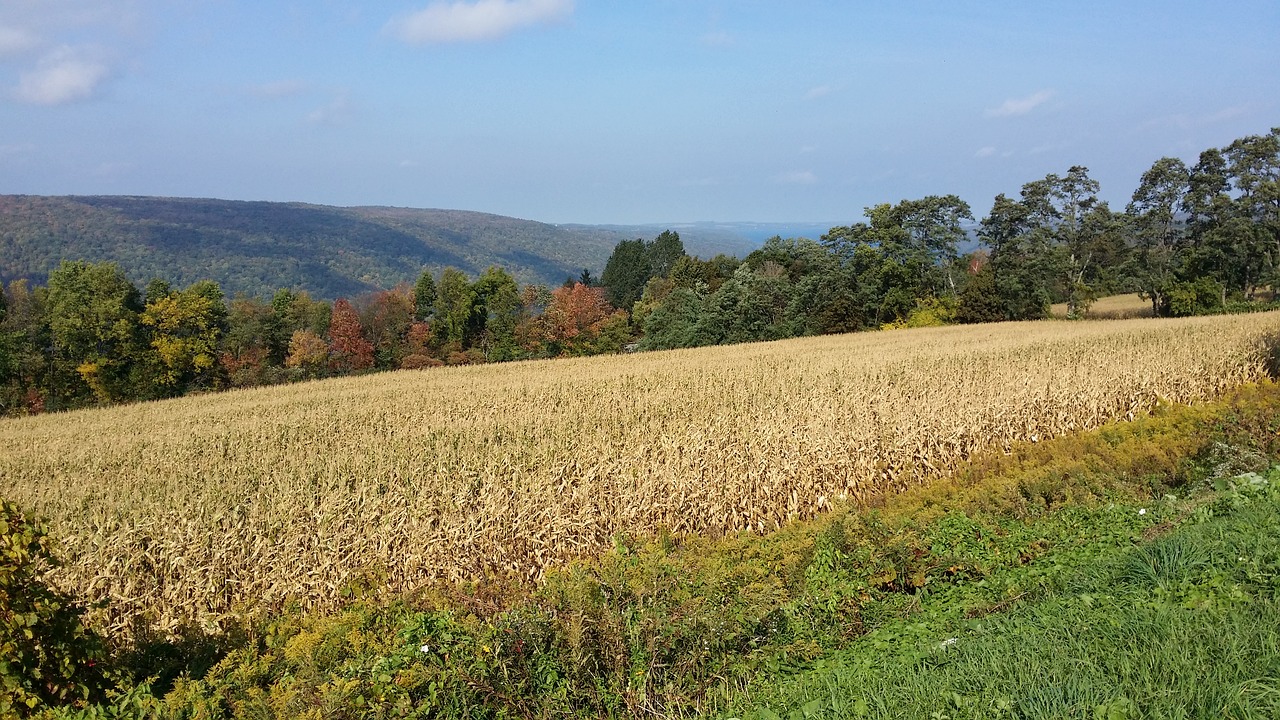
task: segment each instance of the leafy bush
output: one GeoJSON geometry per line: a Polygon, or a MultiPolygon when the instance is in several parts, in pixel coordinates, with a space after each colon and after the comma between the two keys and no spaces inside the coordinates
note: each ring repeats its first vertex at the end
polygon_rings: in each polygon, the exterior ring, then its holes
{"type": "Polygon", "coordinates": [[[1223,310],[1222,296],[1223,290],[1220,284],[1209,278],[1200,278],[1196,280],[1172,283],[1166,291],[1169,315],[1176,317],[1211,314],[1223,310]]]}
{"type": "Polygon", "coordinates": [[[56,563],[47,529],[8,501],[0,499],[0,716],[21,716],[32,713],[44,705],[82,703],[99,699],[104,680],[105,647],[101,640],[82,623],[83,608],[71,597],[47,587],[42,574],[56,563]]]}

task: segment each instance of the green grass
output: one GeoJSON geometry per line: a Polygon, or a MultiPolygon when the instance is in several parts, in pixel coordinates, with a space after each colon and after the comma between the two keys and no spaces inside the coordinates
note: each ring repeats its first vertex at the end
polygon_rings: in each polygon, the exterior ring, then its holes
{"type": "MultiPolygon", "coordinates": [[[[1189,520],[1173,531],[1134,545],[1102,539],[1054,553],[1029,566],[994,574],[984,583],[1037,589],[1014,607],[990,614],[974,611],[982,590],[957,586],[920,600],[920,608],[908,618],[887,623],[802,672],[757,676],[728,715],[749,718],[1226,718],[1280,718],[1280,487],[1279,468],[1268,476],[1246,475],[1209,505],[1167,500],[1141,516],[1172,517],[1190,510],[1189,520]]],[[[1137,515],[1137,508],[1116,506],[1113,510],[1137,515]]]]}

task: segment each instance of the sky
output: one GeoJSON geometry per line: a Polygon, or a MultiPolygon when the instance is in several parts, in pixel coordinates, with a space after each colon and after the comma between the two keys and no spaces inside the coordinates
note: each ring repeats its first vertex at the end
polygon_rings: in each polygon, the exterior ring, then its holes
{"type": "Polygon", "coordinates": [[[771,222],[856,222],[868,205],[940,194],[959,194],[981,219],[999,192],[1015,197],[1023,184],[1084,164],[1114,208],[1124,207],[1144,170],[1163,155],[1194,161],[1200,151],[1280,126],[1280,2],[1084,1],[841,2],[724,0],[307,0],[0,0],[0,194],[126,194],[477,210],[552,223],[771,222]]]}

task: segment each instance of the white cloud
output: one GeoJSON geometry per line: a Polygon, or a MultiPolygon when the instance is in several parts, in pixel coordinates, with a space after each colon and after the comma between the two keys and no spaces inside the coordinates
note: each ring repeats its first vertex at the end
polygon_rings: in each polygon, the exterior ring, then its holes
{"type": "Polygon", "coordinates": [[[37,64],[35,69],[21,74],[17,91],[18,99],[26,103],[42,105],[58,105],[86,99],[92,95],[100,83],[108,77],[109,70],[106,64],[88,57],[81,51],[64,46],[45,55],[37,64]]]}
{"type": "Polygon", "coordinates": [[[987,117],[1005,117],[1025,115],[1048,100],[1053,96],[1053,92],[1048,90],[1042,90],[1024,98],[1006,99],[999,107],[986,110],[987,117]]]}
{"type": "Polygon", "coordinates": [[[41,40],[35,34],[22,28],[0,25],[0,57],[20,55],[36,48],[41,40]]]}
{"type": "Polygon", "coordinates": [[[826,85],[822,85],[812,88],[806,92],[804,99],[811,100],[823,97],[831,93],[832,90],[830,86],[826,85]]]}
{"type": "Polygon", "coordinates": [[[817,176],[811,171],[794,171],[777,176],[776,181],[782,184],[788,184],[809,185],[817,182],[817,176]]]}
{"type": "Polygon", "coordinates": [[[997,150],[994,146],[985,146],[977,151],[974,156],[976,158],[984,158],[993,156],[997,150]]]}
{"type": "Polygon", "coordinates": [[[468,2],[460,1],[436,1],[419,11],[391,20],[384,30],[407,43],[426,44],[491,40],[503,37],[521,28],[558,21],[568,17],[574,10],[574,0],[479,0],[468,2]]]}

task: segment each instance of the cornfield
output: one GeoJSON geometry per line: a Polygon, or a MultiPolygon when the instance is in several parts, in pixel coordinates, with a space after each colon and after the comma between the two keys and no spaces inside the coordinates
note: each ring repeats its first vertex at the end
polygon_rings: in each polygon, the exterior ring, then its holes
{"type": "Polygon", "coordinates": [[[87,599],[106,601],[99,620],[119,631],[143,622],[165,632],[189,622],[213,631],[232,618],[294,602],[306,607],[331,607],[355,586],[407,592],[432,582],[498,576],[534,581],[551,566],[610,547],[616,534],[764,532],[846,501],[857,501],[944,475],[971,454],[1058,435],[1145,413],[1161,399],[1191,403],[1262,377],[1280,314],[1242,316],[1096,323],[1018,323],[871,333],[686,351],[399,372],[0,422],[0,493],[49,518],[67,561],[51,578],[87,599]]]}

